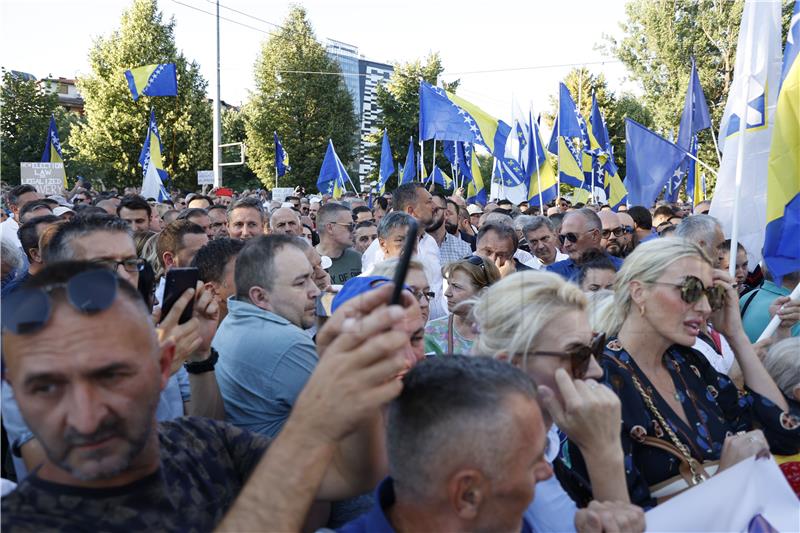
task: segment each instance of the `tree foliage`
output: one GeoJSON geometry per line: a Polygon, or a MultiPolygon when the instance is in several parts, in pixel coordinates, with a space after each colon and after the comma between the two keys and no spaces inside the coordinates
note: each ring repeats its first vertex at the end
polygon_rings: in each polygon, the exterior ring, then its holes
{"type": "Polygon", "coordinates": [[[40,161],[48,131],[50,115],[58,109],[58,99],[56,94],[47,92],[40,83],[33,79],[27,79],[18,73],[2,70],[2,86],[0,90],[0,101],[2,108],[0,115],[0,130],[2,134],[2,151],[0,172],[4,181],[18,185],[20,178],[20,162],[40,161]]]}
{"type": "MultiPolygon", "coordinates": [[[[641,101],[652,116],[655,130],[663,134],[672,131],[677,132],[691,69],[690,58],[695,58],[700,81],[710,109],[713,129],[718,129],[733,78],[737,44],[743,9],[744,0],[633,0],[626,5],[626,19],[621,25],[624,35],[619,40],[606,35],[607,49],[627,66],[632,79],[638,82],[644,91],[641,101]]],[[[699,133],[700,154],[698,158],[715,168],[718,163],[710,130],[699,133]]],[[[794,0],[783,0],[783,42],[784,42],[794,0]]]]}
{"type": "Polygon", "coordinates": [[[290,157],[291,170],[284,179],[292,185],[300,185],[315,191],[316,182],[329,139],[333,141],[338,155],[346,166],[352,161],[358,144],[358,122],[349,93],[346,88],[337,63],[327,55],[323,46],[317,40],[303,7],[294,6],[279,30],[265,42],[255,66],[255,90],[245,107],[245,126],[248,144],[249,164],[264,185],[273,186],[275,177],[273,131],[277,132],[285,149],[290,157]]]}
{"type": "MultiPolygon", "coordinates": [[[[413,137],[416,147],[419,141],[419,91],[420,81],[424,81],[432,85],[437,85],[439,77],[445,69],[438,53],[432,53],[423,61],[418,60],[401,64],[396,64],[388,82],[377,86],[377,103],[382,112],[376,123],[379,131],[368,138],[370,145],[368,153],[375,162],[380,162],[382,136],[385,128],[388,132],[396,168],[405,161],[409,143],[409,139],[413,137]]],[[[441,142],[437,149],[437,164],[444,169],[446,160],[441,153],[441,142]]],[[[460,82],[444,83],[446,91],[455,92],[460,82]]],[[[392,190],[396,185],[397,170],[395,174],[390,180],[387,189],[392,190]]],[[[369,174],[369,180],[376,180],[378,176],[377,165],[369,174]]],[[[432,140],[425,143],[425,154],[432,154],[432,140]]],[[[426,159],[425,165],[427,170],[431,171],[430,159],[426,159]]]]}
{"type": "Polygon", "coordinates": [[[146,132],[151,107],[155,109],[156,117],[163,146],[164,165],[175,186],[196,189],[196,171],[211,168],[212,150],[211,106],[206,97],[207,82],[200,74],[198,64],[189,60],[176,48],[174,38],[174,18],[165,23],[155,0],[134,0],[130,8],[123,14],[119,28],[107,36],[98,38],[89,53],[91,75],[78,78],[78,87],[85,102],[86,123],[77,125],[71,139],[78,161],[94,169],[96,177],[101,177],[107,186],[139,186],[143,179],[138,160],[146,132]],[[127,69],[149,64],[175,62],[178,80],[178,97],[155,97],[141,96],[137,102],[133,101],[124,74],[127,69]]]}

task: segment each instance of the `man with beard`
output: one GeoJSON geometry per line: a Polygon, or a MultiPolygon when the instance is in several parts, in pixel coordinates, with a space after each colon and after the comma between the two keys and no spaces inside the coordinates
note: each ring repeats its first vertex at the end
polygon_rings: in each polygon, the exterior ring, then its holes
{"type": "Polygon", "coordinates": [[[330,257],[331,264],[327,271],[331,278],[331,283],[340,285],[361,273],[361,254],[353,249],[353,236],[354,224],[350,209],[344,205],[330,202],[320,208],[316,216],[317,226],[320,241],[316,248],[320,255],[330,257]]]}
{"type": "Polygon", "coordinates": [[[625,231],[623,235],[619,239],[622,249],[622,257],[625,257],[631,253],[637,244],[635,236],[634,221],[632,217],[626,212],[618,211],[617,216],[621,225],[625,231]]]}
{"type": "Polygon", "coordinates": [[[623,257],[623,249],[621,240],[625,235],[625,230],[622,225],[617,214],[610,210],[597,212],[602,224],[601,237],[601,247],[609,254],[616,257],[623,257]]]}
{"type": "MultiPolygon", "coordinates": [[[[563,251],[570,257],[565,260],[559,261],[547,267],[549,271],[554,272],[571,281],[575,279],[580,270],[583,254],[590,249],[603,249],[601,244],[603,229],[603,224],[597,214],[589,209],[582,208],[565,213],[559,234],[559,239],[563,247],[563,251]]],[[[622,258],[614,257],[606,253],[617,270],[622,266],[622,258]]]]}
{"type": "Polygon", "coordinates": [[[426,229],[428,234],[433,237],[439,247],[440,253],[440,260],[442,265],[464,258],[472,253],[470,246],[465,242],[455,235],[458,229],[457,222],[455,225],[447,220],[450,216],[446,199],[442,196],[437,194],[433,196],[435,206],[433,223],[426,229]]]}
{"type": "MultiPolygon", "coordinates": [[[[413,217],[417,221],[420,241],[417,247],[417,257],[423,265],[431,290],[437,295],[431,303],[431,320],[446,315],[446,309],[443,297],[443,280],[441,270],[441,262],[439,256],[439,247],[433,237],[426,233],[426,229],[434,222],[434,214],[435,204],[432,196],[421,183],[416,182],[400,185],[392,194],[392,204],[394,212],[403,212],[413,217]]],[[[370,272],[374,266],[384,260],[385,256],[378,239],[372,243],[362,256],[362,272],[370,272]]]]}

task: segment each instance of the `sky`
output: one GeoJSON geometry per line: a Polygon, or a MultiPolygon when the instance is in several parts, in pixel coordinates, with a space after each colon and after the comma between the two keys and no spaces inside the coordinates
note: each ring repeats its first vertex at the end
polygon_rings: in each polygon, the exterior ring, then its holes
{"type": "MultiPolygon", "coordinates": [[[[388,63],[412,61],[439,51],[445,68],[444,81],[461,80],[458,94],[499,118],[510,119],[513,100],[523,109],[531,105],[535,115],[549,108],[549,97],[557,93],[557,84],[573,66],[585,65],[594,73],[604,73],[612,91],[640,92],[635,84],[627,79],[624,66],[596,48],[604,43],[604,34],[621,37],[619,22],[625,18],[623,0],[494,0],[489,2],[438,0],[295,0],[304,7],[319,40],[331,38],[357,46],[366,59],[388,63]]],[[[119,26],[120,16],[132,0],[1,0],[0,5],[0,66],[37,75],[71,78],[89,73],[88,52],[96,36],[107,35],[119,26]]],[[[236,106],[245,101],[253,87],[253,66],[263,42],[287,16],[291,3],[283,0],[220,0],[220,15],[240,23],[221,20],[221,99],[236,106]]],[[[211,0],[158,0],[166,19],[174,16],[176,45],[189,58],[198,62],[211,90],[214,81],[215,53],[215,3],[211,0]]]]}

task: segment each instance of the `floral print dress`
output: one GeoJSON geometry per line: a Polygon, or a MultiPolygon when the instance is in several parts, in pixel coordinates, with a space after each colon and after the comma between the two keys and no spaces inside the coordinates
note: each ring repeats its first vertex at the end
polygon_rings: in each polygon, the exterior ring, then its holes
{"type": "MultiPolygon", "coordinates": [[[[739,390],[728,377],[715,371],[703,355],[689,348],[676,345],[669,348],[663,356],[663,362],[675,385],[676,399],[682,404],[688,423],[673,411],[617,339],[612,338],[607,344],[600,364],[604,371],[602,381],[619,396],[622,408],[622,443],[627,484],[632,503],[648,508],[657,505],[649,487],[679,475],[680,459],[671,453],[645,443],[644,437],[654,437],[672,445],[670,436],[645,402],[634,382],[633,375],[652,400],[664,420],[698,462],[719,460],[726,435],[762,428],[773,454],[790,455],[800,450],[800,419],[796,413],[784,412],[770,400],[749,389],[739,390]]],[[[583,459],[576,445],[566,441],[557,460],[556,471],[562,484],[577,502],[586,504],[591,498],[591,488],[583,459]]]]}

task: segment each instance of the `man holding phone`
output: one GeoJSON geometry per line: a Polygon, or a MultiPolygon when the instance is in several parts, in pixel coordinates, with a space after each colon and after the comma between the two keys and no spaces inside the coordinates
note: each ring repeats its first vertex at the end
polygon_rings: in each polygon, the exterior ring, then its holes
{"type": "Polygon", "coordinates": [[[157,245],[158,260],[166,275],[161,279],[156,290],[156,296],[160,302],[164,302],[165,277],[172,267],[186,267],[190,266],[198,250],[208,242],[208,236],[201,226],[186,220],[176,220],[165,227],[158,236],[157,245]]]}

